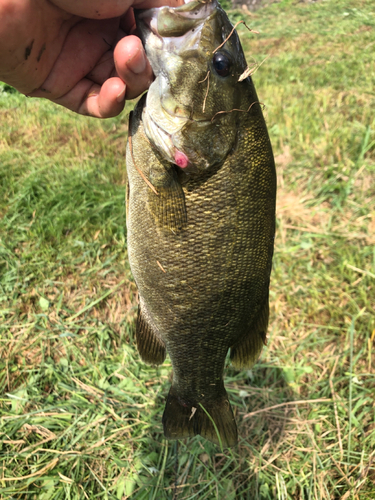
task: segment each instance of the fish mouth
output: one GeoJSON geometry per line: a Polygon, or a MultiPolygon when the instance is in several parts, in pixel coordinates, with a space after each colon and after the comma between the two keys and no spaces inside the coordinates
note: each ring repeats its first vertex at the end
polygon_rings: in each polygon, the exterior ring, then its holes
{"type": "Polygon", "coordinates": [[[170,7],[166,6],[144,10],[135,10],[135,15],[138,33],[142,41],[156,78],[150,87],[147,96],[147,104],[143,112],[143,122],[146,134],[150,141],[168,161],[175,164],[186,173],[197,172],[196,159],[186,152],[180,143],[183,128],[192,126],[205,127],[211,123],[210,118],[199,113],[189,105],[179,105],[170,89],[171,85],[168,73],[165,68],[165,54],[169,54],[173,57],[180,57],[180,54],[198,49],[204,24],[214,15],[218,5],[216,0],[193,0],[177,7],[170,7]]]}
{"type": "MultiPolygon", "coordinates": [[[[145,44],[147,37],[151,33],[160,38],[173,38],[177,39],[186,35],[191,31],[192,37],[196,28],[209,18],[214,11],[217,5],[216,0],[209,0],[205,1],[199,0],[193,0],[177,7],[172,7],[166,6],[144,10],[135,10],[136,24],[139,29],[141,38],[145,44]]],[[[179,41],[175,39],[176,47],[181,49],[179,41]]],[[[189,40],[184,40],[184,47],[185,49],[189,40]]]]}

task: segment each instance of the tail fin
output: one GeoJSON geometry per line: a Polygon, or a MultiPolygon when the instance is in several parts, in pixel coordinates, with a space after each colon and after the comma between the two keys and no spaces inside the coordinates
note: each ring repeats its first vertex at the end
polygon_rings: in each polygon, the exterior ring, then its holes
{"type": "Polygon", "coordinates": [[[188,404],[182,403],[176,395],[172,385],[169,392],[163,416],[163,424],[165,437],[168,439],[182,439],[188,437],[192,437],[198,434],[218,445],[224,448],[231,447],[237,444],[237,428],[232,409],[225,389],[223,395],[216,400],[212,401],[205,401],[195,404],[188,404]]]}

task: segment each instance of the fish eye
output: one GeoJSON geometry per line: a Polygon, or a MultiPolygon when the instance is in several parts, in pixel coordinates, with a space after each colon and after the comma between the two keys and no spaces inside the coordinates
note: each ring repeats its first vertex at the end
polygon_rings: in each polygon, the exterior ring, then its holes
{"type": "Polygon", "coordinates": [[[224,53],[220,52],[218,52],[214,54],[213,61],[213,66],[217,74],[222,77],[225,77],[229,75],[231,67],[231,61],[229,57],[224,53]]]}

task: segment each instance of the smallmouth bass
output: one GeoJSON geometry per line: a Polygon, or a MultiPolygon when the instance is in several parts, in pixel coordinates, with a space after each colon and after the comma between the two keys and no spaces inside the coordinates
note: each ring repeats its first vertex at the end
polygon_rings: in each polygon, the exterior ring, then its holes
{"type": "Polygon", "coordinates": [[[231,362],[237,368],[250,367],[257,359],[265,342],[269,311],[269,287],[275,228],[276,175],[272,150],[266,126],[251,77],[241,78],[247,66],[237,33],[217,1],[193,1],[177,8],[165,7],[136,12],[137,22],[155,77],[147,94],[140,99],[130,119],[127,153],[127,223],[129,260],[140,298],[136,330],[137,347],[143,362],[157,365],[163,363],[167,352],[172,360],[173,378],[163,416],[164,435],[170,439],[180,439],[198,434],[226,448],[237,444],[237,427],[223,382],[224,363],[229,349],[231,362]]]}

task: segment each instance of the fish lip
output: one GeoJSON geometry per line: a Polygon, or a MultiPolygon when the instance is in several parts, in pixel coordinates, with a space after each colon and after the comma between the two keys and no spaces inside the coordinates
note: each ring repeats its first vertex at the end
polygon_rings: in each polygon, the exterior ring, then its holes
{"type": "MultiPolygon", "coordinates": [[[[212,3],[212,11],[217,3],[216,0],[209,0],[205,2],[200,0],[192,0],[176,7],[169,6],[163,5],[165,6],[151,8],[147,9],[134,9],[134,13],[137,20],[144,21],[148,19],[149,17],[164,11],[176,13],[184,17],[189,17],[189,14],[196,9],[202,9],[202,6],[207,6],[212,3]]],[[[201,20],[207,18],[207,15],[201,18],[195,18],[201,20]]]]}
{"type": "MultiPolygon", "coordinates": [[[[192,110],[189,116],[184,117],[185,121],[184,127],[187,123],[199,123],[200,125],[207,124],[212,122],[212,118],[206,119],[207,118],[198,119],[192,118],[192,110]]],[[[161,105],[164,111],[170,115],[170,116],[178,118],[181,117],[181,116],[172,112],[166,108],[163,104],[163,99],[161,99],[161,105]]],[[[161,128],[160,125],[159,128],[161,128]]]]}
{"type": "MultiPolygon", "coordinates": [[[[199,0],[193,0],[187,2],[182,5],[176,7],[164,6],[142,10],[138,9],[134,9],[134,13],[136,21],[137,30],[140,34],[141,39],[144,44],[148,34],[151,32],[159,38],[164,38],[168,35],[165,34],[160,35],[158,28],[159,17],[170,14],[170,15],[190,20],[194,23],[199,24],[210,16],[218,5],[216,0],[209,0],[205,1],[199,0]],[[199,11],[203,11],[203,16],[198,16],[199,11]]],[[[169,35],[173,37],[182,37],[192,28],[187,26],[178,34],[169,35]]]]}
{"type": "Polygon", "coordinates": [[[156,31],[152,25],[151,27],[151,23],[155,18],[155,14],[161,8],[155,8],[143,10],[134,9],[134,13],[136,21],[136,32],[145,46],[147,35],[152,32],[155,35],[160,39],[162,38],[157,31],[157,28],[156,31]]]}

